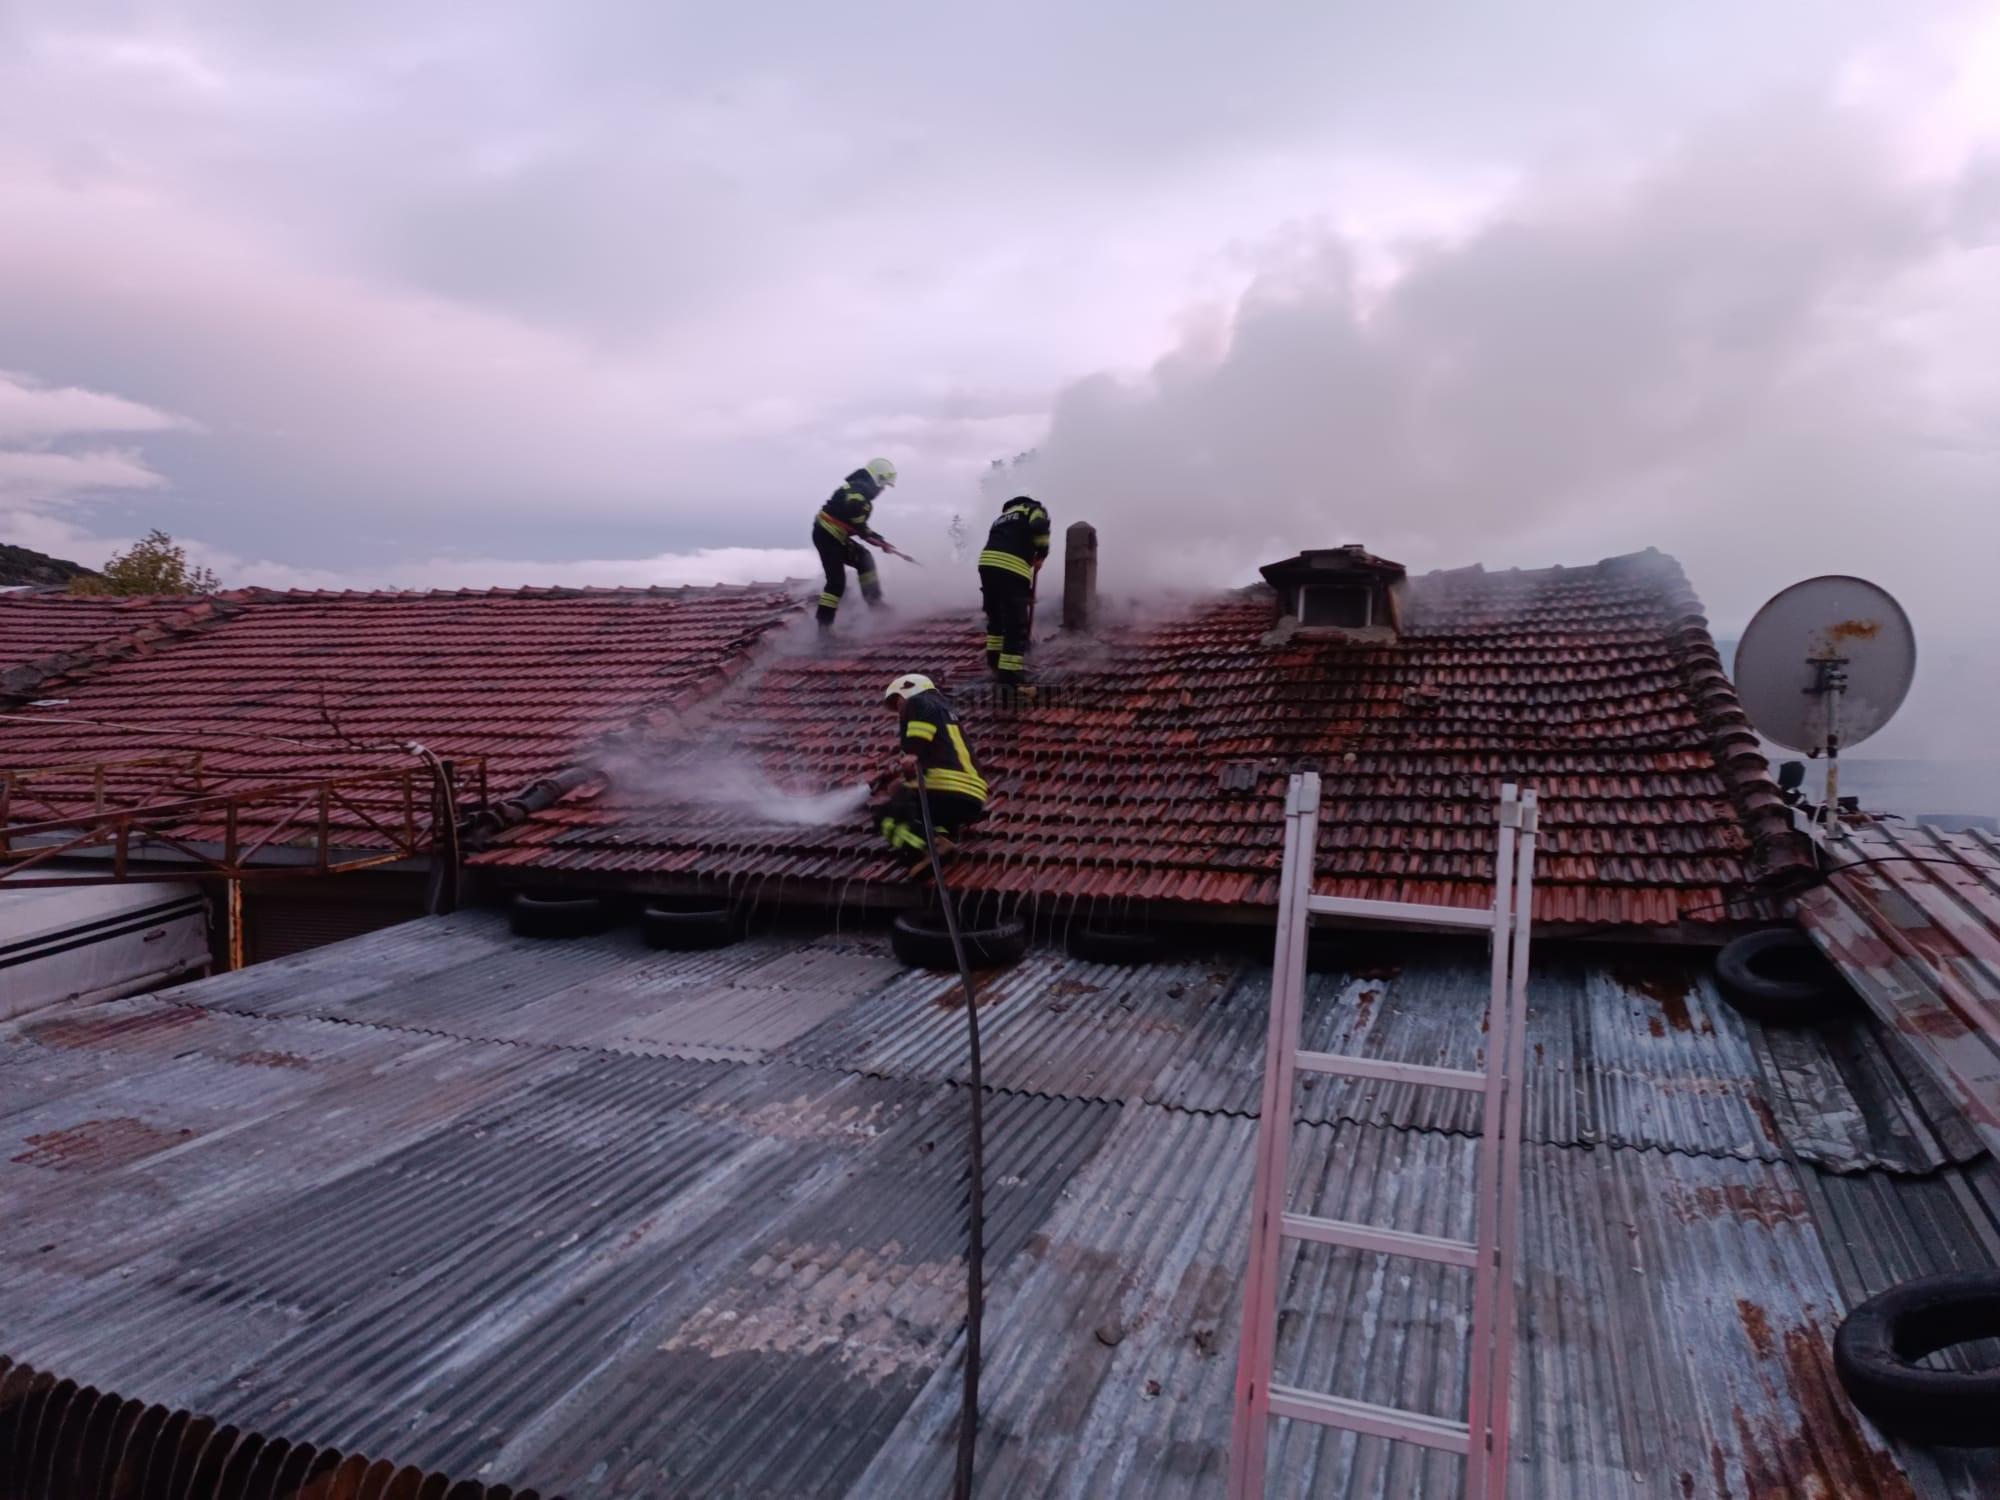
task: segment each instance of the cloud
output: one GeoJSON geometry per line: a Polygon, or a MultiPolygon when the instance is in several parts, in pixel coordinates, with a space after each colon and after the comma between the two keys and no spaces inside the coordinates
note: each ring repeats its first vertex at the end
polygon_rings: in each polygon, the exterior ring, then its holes
{"type": "Polygon", "coordinates": [[[0,370],[0,443],[16,443],[77,435],[113,432],[159,432],[192,427],[185,419],[121,397],[73,387],[48,387],[21,374],[0,370]]]}
{"type": "Polygon", "coordinates": [[[1876,562],[1885,503],[1899,495],[1897,524],[1991,543],[1998,523],[1970,497],[1999,476],[1992,380],[1974,369],[2000,332],[2000,299],[1982,290],[1996,251],[1955,228],[1966,177],[1917,180],[1898,170],[1872,115],[1792,100],[1715,124],[1636,172],[1535,181],[1476,232],[1453,243],[1408,246],[1399,275],[1371,294],[1358,278],[1356,246],[1336,232],[1305,232],[1277,248],[1221,324],[1200,324],[1141,376],[1103,371],[1064,389],[1032,467],[997,483],[1031,489],[1067,518],[1101,523],[1106,580],[1237,575],[1294,548],[1356,539],[1417,564],[1570,562],[1653,543],[1696,553],[1721,613],[1741,619],[1796,560],[1876,562]]]}
{"type": "Polygon", "coordinates": [[[213,567],[229,586],[316,589],[538,587],[669,587],[691,585],[773,583],[819,577],[817,557],[810,549],[719,548],[632,558],[552,562],[477,556],[440,556],[399,562],[371,569],[337,570],[308,568],[265,559],[251,559],[200,544],[189,548],[196,560],[213,567]]]}
{"type": "Polygon", "coordinates": [[[172,414],[113,395],[74,387],[50,387],[23,375],[0,370],[0,536],[41,550],[41,543],[96,545],[87,531],[60,516],[104,495],[159,490],[167,482],[138,449],[75,442],[108,433],[156,433],[192,428],[192,424],[172,414]]]}
{"type": "Polygon", "coordinates": [[[0,499],[31,503],[59,501],[101,490],[150,489],[164,484],[163,476],[149,468],[135,452],[99,449],[72,453],[40,451],[0,450],[0,499]]]}
{"type": "Polygon", "coordinates": [[[0,237],[0,350],[49,380],[199,417],[207,433],[159,432],[146,453],[173,481],[146,519],[243,553],[365,569],[478,541],[490,555],[583,559],[735,545],[795,546],[801,510],[878,445],[904,462],[903,513],[940,527],[988,459],[1034,439],[1054,391],[1081,369],[1131,367],[1198,301],[1233,302],[1256,269],[1246,254],[1289,223],[1323,224],[1348,239],[1365,289],[1409,234],[1454,236],[1577,139],[1618,158],[1704,114],[1829,75],[1862,42],[1909,23],[1856,0],[1689,3],[1644,19],[1568,3],[1516,15],[1429,4],[1390,8],[1261,1],[1246,7],[1027,4],[1002,14],[882,5],[676,8],[612,0],[581,24],[566,10],[514,3],[139,9],[70,0],[18,0],[0,37],[0,222],[30,230],[0,237]]]}

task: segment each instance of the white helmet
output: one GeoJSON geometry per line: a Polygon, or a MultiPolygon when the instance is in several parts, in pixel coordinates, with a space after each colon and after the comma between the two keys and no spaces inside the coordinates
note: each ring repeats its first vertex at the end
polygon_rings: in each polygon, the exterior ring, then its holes
{"type": "Polygon", "coordinates": [[[932,680],[921,674],[910,673],[900,676],[890,683],[884,694],[884,701],[890,701],[912,697],[921,693],[934,690],[935,686],[932,680]]]}
{"type": "Polygon", "coordinates": [[[893,462],[885,458],[878,457],[869,461],[864,467],[880,488],[885,489],[893,486],[897,483],[898,472],[893,462]]]}

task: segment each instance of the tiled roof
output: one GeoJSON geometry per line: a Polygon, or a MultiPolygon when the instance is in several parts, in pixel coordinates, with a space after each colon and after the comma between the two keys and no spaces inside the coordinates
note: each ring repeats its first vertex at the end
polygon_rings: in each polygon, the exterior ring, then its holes
{"type": "Polygon", "coordinates": [[[19,669],[52,658],[59,658],[158,629],[202,607],[201,600],[170,598],[91,598],[52,593],[28,592],[0,595],[0,675],[0,693],[7,690],[6,678],[19,669]]]}
{"type": "Polygon", "coordinates": [[[1727,902],[1758,874],[1801,858],[1685,578],[1674,562],[1650,552],[1579,568],[1493,573],[1471,568],[1414,579],[1402,638],[1367,644],[1300,637],[1270,642],[1274,597],[1263,587],[1200,601],[1165,619],[1038,647],[1045,691],[1037,706],[1020,707],[983,685],[983,627],[970,615],[930,619],[883,635],[841,637],[833,654],[775,659],[706,711],[701,735],[684,720],[654,741],[659,768],[642,794],[612,786],[552,807],[480,861],[505,867],[855,890],[899,879],[859,817],[835,827],[790,827],[660,794],[678,767],[753,758],[783,786],[812,793],[864,779],[883,765],[893,739],[878,696],[897,672],[925,671],[949,690],[995,793],[990,819],[962,844],[950,880],[965,889],[1078,900],[1270,904],[1275,900],[1284,776],[1305,762],[1325,777],[1318,888],[1343,895],[1476,906],[1488,899],[1495,792],[1504,778],[1540,788],[1543,835],[1536,916],[1548,922],[1657,925],[1725,920],[1727,902]]]}
{"type": "Polygon", "coordinates": [[[492,792],[502,794],[573,761],[584,744],[645,710],[686,705],[747,663],[753,645],[798,608],[793,592],[781,586],[670,590],[540,590],[403,594],[255,592],[223,596],[141,654],[113,640],[85,659],[37,679],[36,694],[62,701],[0,722],[0,766],[48,765],[182,750],[203,752],[206,777],[316,776],[410,762],[407,756],[386,747],[415,739],[445,757],[486,756],[492,792]]]}

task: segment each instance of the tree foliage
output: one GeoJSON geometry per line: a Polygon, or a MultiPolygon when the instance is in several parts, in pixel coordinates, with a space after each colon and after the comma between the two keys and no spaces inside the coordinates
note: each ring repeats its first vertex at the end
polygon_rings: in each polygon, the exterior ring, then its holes
{"type": "Polygon", "coordinates": [[[134,596],[212,594],[222,586],[214,572],[206,567],[189,565],[185,550],[166,533],[155,528],[124,552],[115,554],[103,567],[101,577],[81,578],[71,583],[72,592],[99,595],[134,596]]]}

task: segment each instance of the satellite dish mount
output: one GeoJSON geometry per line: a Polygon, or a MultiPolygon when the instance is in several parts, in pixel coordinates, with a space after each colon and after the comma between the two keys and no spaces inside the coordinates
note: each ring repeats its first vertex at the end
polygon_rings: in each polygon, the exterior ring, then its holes
{"type": "Polygon", "coordinates": [[[1815,671],[1815,683],[1807,690],[1822,699],[1825,730],[1824,744],[1826,760],[1824,801],[1828,838],[1836,840],[1843,836],[1838,793],[1839,715],[1840,700],[1848,685],[1848,657],[1832,655],[1806,658],[1815,671]]]}

